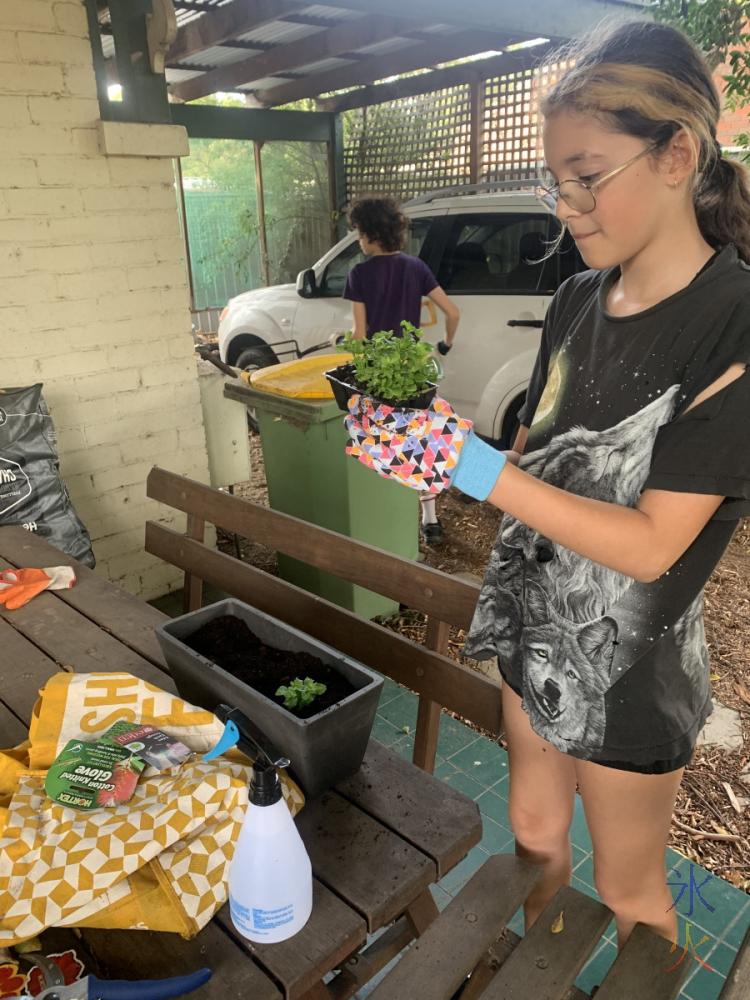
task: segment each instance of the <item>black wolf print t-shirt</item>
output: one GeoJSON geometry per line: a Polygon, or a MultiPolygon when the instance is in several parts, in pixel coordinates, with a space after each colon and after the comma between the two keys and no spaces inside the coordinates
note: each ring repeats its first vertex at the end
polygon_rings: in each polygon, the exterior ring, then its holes
{"type": "Polygon", "coordinates": [[[726,499],[692,545],[669,571],[653,583],[639,583],[552,542],[506,514],[490,559],[464,653],[480,659],[496,655],[504,680],[521,695],[534,732],[560,750],[578,758],[641,765],[688,757],[712,708],[702,611],[704,586],[726,547],[740,517],[750,514],[750,371],[690,410],[692,401],[735,363],[750,364],[750,271],[729,245],[684,289],[644,312],[623,318],[607,315],[606,298],[618,270],[582,273],[563,284],[549,307],[540,349],[521,421],[531,428],[520,467],[540,479],[575,494],[632,507],[645,489],[720,495],[726,499]]]}

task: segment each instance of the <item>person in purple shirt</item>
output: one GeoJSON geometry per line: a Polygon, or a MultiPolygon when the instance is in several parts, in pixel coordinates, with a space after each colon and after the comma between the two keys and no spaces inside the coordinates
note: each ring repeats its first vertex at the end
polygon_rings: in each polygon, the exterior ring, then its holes
{"type": "MultiPolygon", "coordinates": [[[[437,345],[438,351],[445,356],[452,348],[460,316],[459,310],[439,285],[432,272],[424,261],[403,251],[408,222],[395,199],[386,196],[359,199],[349,211],[349,225],[358,230],[360,247],[367,259],[353,268],[348,276],[343,297],[353,302],[353,331],[355,338],[365,339],[382,330],[390,331],[400,337],[402,320],[406,320],[420,328],[422,298],[428,297],[445,315],[445,336],[437,345]]],[[[436,515],[434,495],[421,498],[421,533],[427,544],[439,544],[442,539],[442,527],[436,515]]]]}

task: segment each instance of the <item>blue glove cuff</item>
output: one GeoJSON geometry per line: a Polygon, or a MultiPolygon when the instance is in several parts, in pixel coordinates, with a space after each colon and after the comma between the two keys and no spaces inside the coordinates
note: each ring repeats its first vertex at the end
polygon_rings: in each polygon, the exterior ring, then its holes
{"type": "Polygon", "coordinates": [[[452,484],[464,493],[481,501],[485,501],[493,488],[507,460],[506,455],[480,439],[474,431],[471,431],[461,449],[458,464],[452,478],[452,484]]]}

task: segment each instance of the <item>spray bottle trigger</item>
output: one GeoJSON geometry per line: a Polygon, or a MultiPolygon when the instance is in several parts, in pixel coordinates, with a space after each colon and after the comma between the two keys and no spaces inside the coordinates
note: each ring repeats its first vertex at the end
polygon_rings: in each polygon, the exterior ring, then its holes
{"type": "Polygon", "coordinates": [[[233,747],[237,745],[241,738],[239,729],[235,722],[230,719],[226,722],[224,731],[221,738],[214,748],[202,756],[204,761],[210,761],[220,756],[233,747]]]}
{"type": "Polygon", "coordinates": [[[220,703],[215,710],[216,717],[225,724],[225,730],[219,742],[203,759],[207,761],[212,760],[234,746],[238,746],[241,751],[253,761],[256,770],[267,768],[287,768],[290,764],[290,760],[279,753],[268,741],[262,730],[238,709],[220,703]]]}

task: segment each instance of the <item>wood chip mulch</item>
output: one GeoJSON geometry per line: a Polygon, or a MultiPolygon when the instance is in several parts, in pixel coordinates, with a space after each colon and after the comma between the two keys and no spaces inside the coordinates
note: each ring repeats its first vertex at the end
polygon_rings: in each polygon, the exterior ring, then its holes
{"type": "MultiPolygon", "coordinates": [[[[714,700],[739,712],[744,740],[741,748],[731,752],[717,746],[699,747],[685,772],[674,813],[669,844],[685,856],[750,894],[750,671],[750,519],[741,524],[706,589],[705,621],[712,668],[711,680],[714,700]]],[[[425,564],[449,573],[467,572],[481,577],[500,522],[500,512],[486,504],[465,503],[456,495],[448,493],[438,498],[438,513],[444,529],[444,542],[437,548],[421,547],[425,564]]],[[[267,506],[268,499],[259,438],[250,434],[253,480],[236,488],[237,494],[267,506]]],[[[408,610],[384,623],[419,643],[424,640],[424,615],[408,610]]],[[[273,575],[278,573],[275,554],[262,546],[241,540],[243,558],[273,575]]],[[[452,630],[449,655],[460,660],[463,635],[459,629],[452,630]]],[[[233,551],[232,539],[220,535],[220,547],[233,551]]]]}

